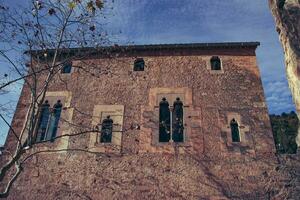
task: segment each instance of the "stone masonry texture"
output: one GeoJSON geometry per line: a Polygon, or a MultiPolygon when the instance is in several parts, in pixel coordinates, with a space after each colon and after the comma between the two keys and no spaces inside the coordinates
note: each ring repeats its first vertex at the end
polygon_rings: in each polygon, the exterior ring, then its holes
{"type": "MultiPolygon", "coordinates": [[[[58,139],[52,143],[35,144],[28,154],[43,149],[52,149],[54,152],[37,154],[26,161],[21,174],[13,185],[11,192],[7,199],[15,200],[50,199],[91,199],[95,200],[116,199],[268,199],[268,194],[265,179],[275,163],[275,149],[259,71],[255,54],[256,45],[238,44],[232,45],[226,44],[179,47],[175,45],[158,45],[154,48],[145,46],[141,49],[129,50],[116,50],[111,57],[95,53],[83,59],[72,60],[73,65],[72,74],[58,74],[51,83],[49,91],[49,101],[56,101],[55,93],[64,104],[58,134],[72,134],[92,127],[97,109],[109,104],[111,109],[125,108],[115,112],[123,112],[123,116],[118,118],[122,134],[117,137],[120,143],[104,145],[92,141],[91,133],[58,139]],[[181,96],[184,104],[185,140],[183,144],[168,143],[162,144],[158,142],[158,112],[157,103],[162,96],[172,97],[181,96]],[[241,137],[241,143],[232,143],[229,122],[233,117],[238,120],[241,137]],[[222,70],[215,72],[210,69],[210,59],[213,55],[221,58],[222,70]],[[143,58],[145,62],[145,71],[132,71],[135,58],[143,58]],[[140,126],[136,129],[131,127],[135,124],[140,126]],[[93,150],[93,145],[100,147],[93,150]]],[[[30,90],[24,85],[12,124],[16,131],[21,130],[30,99],[30,90]]],[[[5,144],[5,149],[12,152],[15,144],[15,137],[10,133],[5,144]]]]}

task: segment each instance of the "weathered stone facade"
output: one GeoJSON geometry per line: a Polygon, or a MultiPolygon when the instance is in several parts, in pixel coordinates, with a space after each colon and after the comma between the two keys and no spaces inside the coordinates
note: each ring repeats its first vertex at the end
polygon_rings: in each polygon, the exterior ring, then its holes
{"type": "MultiPolygon", "coordinates": [[[[297,110],[298,118],[300,117],[300,0],[269,0],[269,5],[275,20],[276,25],[276,29],[279,35],[284,51],[285,56],[286,72],[289,85],[291,89],[292,94],[295,105],[297,110]]],[[[298,130],[298,135],[296,141],[300,148],[300,126],[298,130]]]]}
{"type": "MultiPolygon", "coordinates": [[[[28,153],[48,149],[52,152],[36,154],[27,161],[24,170],[13,186],[9,199],[180,199],[266,199],[268,195],[265,178],[275,162],[274,155],[275,149],[259,71],[256,60],[255,51],[258,43],[223,43],[219,44],[161,45],[123,47],[118,47],[113,51],[114,59],[96,53],[85,59],[73,60],[73,69],[71,74],[59,74],[52,83],[46,98],[51,102],[60,99],[63,103],[62,119],[59,125],[58,135],[71,135],[95,126],[109,113],[118,127],[114,130],[112,143],[107,144],[99,143],[99,133],[89,133],[59,138],[53,143],[36,144],[28,153]],[[158,142],[159,120],[159,101],[166,96],[171,106],[175,97],[180,97],[184,106],[184,143],[162,143],[158,142]],[[239,123],[241,142],[231,142],[230,121],[234,117],[239,123]],[[221,60],[222,69],[218,71],[212,71],[210,65],[211,56],[218,56],[221,60]],[[133,63],[137,57],[145,59],[145,71],[133,71],[133,63]],[[92,66],[88,71],[82,68],[87,65],[92,66]]],[[[18,131],[21,127],[30,97],[30,91],[24,86],[12,125],[18,131]]],[[[8,150],[14,149],[14,137],[10,133],[4,147],[8,150]]]]}

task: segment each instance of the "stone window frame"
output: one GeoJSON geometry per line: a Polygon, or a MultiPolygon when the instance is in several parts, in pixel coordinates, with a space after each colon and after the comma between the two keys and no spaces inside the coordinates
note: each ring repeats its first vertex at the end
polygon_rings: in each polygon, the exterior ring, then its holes
{"type": "Polygon", "coordinates": [[[224,73],[224,69],[223,62],[224,58],[222,56],[216,55],[211,55],[213,56],[208,56],[204,58],[206,61],[206,67],[208,71],[209,69],[210,74],[222,74],[224,73]],[[216,56],[220,59],[221,69],[219,70],[212,70],[211,67],[211,58],[213,57],[216,56]]]}
{"type": "Polygon", "coordinates": [[[222,129],[227,135],[227,145],[231,146],[235,144],[238,144],[243,146],[248,144],[245,137],[246,133],[250,131],[250,129],[248,125],[243,124],[242,120],[242,116],[238,113],[230,112],[231,113],[227,113],[226,121],[226,125],[223,126],[222,129]],[[239,125],[238,128],[239,128],[240,142],[233,142],[232,139],[230,123],[233,118],[236,120],[239,125]]]}
{"type": "Polygon", "coordinates": [[[96,127],[100,131],[96,132],[90,133],[89,142],[89,151],[96,152],[117,153],[121,153],[123,129],[124,117],[124,105],[95,105],[94,107],[92,121],[92,127],[96,127]],[[110,143],[101,143],[100,140],[100,135],[101,125],[99,126],[103,120],[108,116],[106,115],[110,115],[113,121],[112,142],[110,143]]]}
{"type": "Polygon", "coordinates": [[[157,123],[157,133],[152,131],[151,145],[156,146],[165,146],[169,145],[176,144],[179,146],[190,146],[190,142],[191,128],[189,124],[190,109],[192,105],[192,93],[191,89],[187,88],[155,88],[151,90],[150,91],[150,97],[152,97],[149,102],[151,107],[153,108],[155,115],[156,118],[159,119],[159,104],[162,98],[166,96],[168,103],[169,103],[171,107],[178,96],[179,97],[183,103],[183,115],[184,133],[184,137],[183,142],[180,142],[176,143],[172,141],[172,139],[168,142],[159,142],[159,123],[157,123]]]}
{"type": "MultiPolygon", "coordinates": [[[[69,139],[72,129],[68,124],[72,124],[72,120],[74,109],[75,108],[71,108],[72,92],[66,91],[50,91],[45,93],[45,100],[48,100],[51,107],[55,104],[57,100],[61,100],[62,105],[63,104],[60,118],[56,135],[56,137],[66,135],[66,136],[56,139],[52,142],[46,142],[38,143],[34,146],[40,150],[46,150],[51,149],[55,150],[64,149],[68,149],[69,143],[69,139]]],[[[61,151],[61,153],[66,153],[63,151],[61,151]]],[[[23,137],[26,138],[28,137],[23,137]]]]}

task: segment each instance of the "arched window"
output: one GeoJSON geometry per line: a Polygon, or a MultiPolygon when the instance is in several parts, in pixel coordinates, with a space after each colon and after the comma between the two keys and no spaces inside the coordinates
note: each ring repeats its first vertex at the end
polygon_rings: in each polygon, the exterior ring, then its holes
{"type": "Polygon", "coordinates": [[[217,56],[213,56],[210,60],[211,66],[211,70],[221,70],[221,61],[219,57],[217,56]]]}
{"type": "Polygon", "coordinates": [[[159,142],[169,142],[170,138],[170,113],[169,104],[166,98],[162,98],[162,100],[159,105],[159,142]]]}
{"type": "Polygon", "coordinates": [[[109,115],[108,114],[107,118],[102,121],[100,141],[102,143],[111,143],[112,139],[113,124],[113,120],[111,119],[109,115]]]}
{"type": "Polygon", "coordinates": [[[172,122],[172,129],[173,133],[172,134],[172,138],[174,142],[183,142],[183,128],[184,130],[183,121],[183,104],[179,97],[177,97],[176,100],[173,105],[172,122]]]}
{"type": "Polygon", "coordinates": [[[41,105],[39,121],[38,126],[38,130],[36,140],[37,142],[41,141],[45,139],[45,136],[47,128],[50,115],[50,105],[48,101],[49,100],[45,100],[45,102],[41,105]]]}
{"type": "Polygon", "coordinates": [[[62,108],[62,104],[60,100],[58,100],[56,104],[54,104],[51,115],[49,122],[47,134],[46,139],[49,140],[53,141],[53,140],[56,136],[57,131],[58,127],[59,120],[61,115],[62,108]]]}
{"type": "Polygon", "coordinates": [[[144,71],[144,67],[145,63],[143,59],[144,58],[137,58],[134,62],[134,66],[133,70],[136,71],[144,71]]]}
{"type": "Polygon", "coordinates": [[[68,62],[64,64],[61,70],[61,73],[71,73],[72,67],[72,63],[70,62],[68,62]]]}
{"type": "Polygon", "coordinates": [[[240,138],[239,127],[238,122],[233,118],[230,123],[231,132],[232,136],[232,142],[240,142],[240,138]]]}

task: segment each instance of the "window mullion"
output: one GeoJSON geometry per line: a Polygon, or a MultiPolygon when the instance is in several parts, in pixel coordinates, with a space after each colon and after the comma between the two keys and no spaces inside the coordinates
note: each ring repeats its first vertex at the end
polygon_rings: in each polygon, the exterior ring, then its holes
{"type": "Polygon", "coordinates": [[[173,142],[173,109],[171,105],[170,108],[170,142],[173,142]]]}

